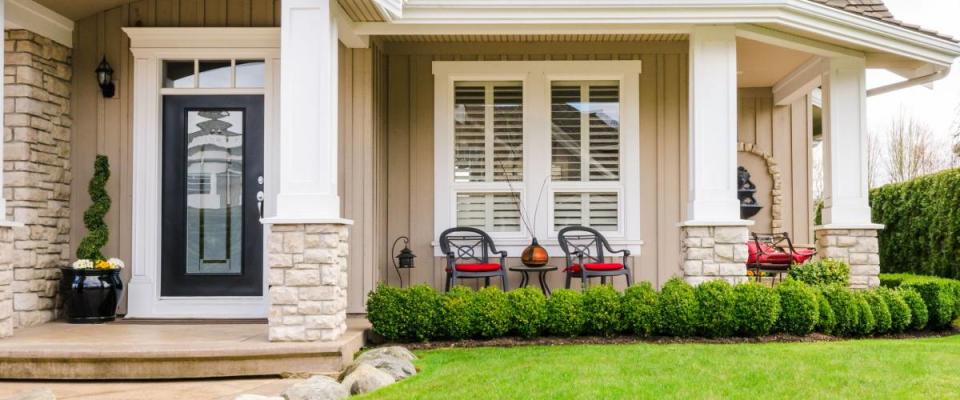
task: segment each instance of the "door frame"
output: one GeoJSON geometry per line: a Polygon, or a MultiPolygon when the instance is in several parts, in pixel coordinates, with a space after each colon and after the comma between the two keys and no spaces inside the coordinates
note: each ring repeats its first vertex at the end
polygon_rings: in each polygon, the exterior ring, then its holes
{"type": "MultiPolygon", "coordinates": [[[[276,152],[279,141],[279,113],[280,35],[279,28],[123,28],[130,40],[133,57],[133,120],[131,128],[133,132],[132,254],[126,318],[189,318],[206,319],[229,318],[267,318],[269,308],[267,246],[269,229],[264,226],[263,295],[246,297],[231,296],[215,297],[165,297],[160,294],[161,245],[162,163],[162,95],[264,95],[264,190],[267,199],[276,198],[279,167],[276,152]],[[162,88],[162,61],[178,59],[263,59],[265,63],[264,87],[260,89],[178,89],[162,88]]],[[[264,207],[264,215],[272,215],[274,204],[268,201],[264,207]]]]}

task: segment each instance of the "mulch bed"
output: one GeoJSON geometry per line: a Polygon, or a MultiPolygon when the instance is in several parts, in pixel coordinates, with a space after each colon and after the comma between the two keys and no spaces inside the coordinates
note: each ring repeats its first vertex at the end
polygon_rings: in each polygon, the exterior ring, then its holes
{"type": "MultiPolygon", "coordinates": [[[[530,339],[525,339],[517,337],[508,337],[485,340],[475,340],[443,341],[416,343],[401,343],[400,345],[412,350],[422,350],[452,348],[540,346],[599,344],[608,344],[615,345],[645,343],[654,344],[686,344],[690,343],[705,344],[775,343],[820,342],[851,340],[858,340],[858,338],[845,338],[815,333],[807,336],[798,336],[786,334],[780,334],[749,338],[744,337],[716,338],[691,337],[687,338],[673,337],[652,337],[644,338],[633,336],[617,336],[608,338],[590,336],[569,338],[551,337],[545,337],[530,339]]],[[[942,331],[927,331],[873,336],[865,339],[909,339],[952,336],[960,333],[960,329],[955,327],[950,330],[942,331]]],[[[391,345],[396,343],[388,343],[383,345],[391,345]]],[[[377,343],[369,340],[368,343],[377,343]]],[[[374,348],[382,345],[374,345],[374,348]]]]}

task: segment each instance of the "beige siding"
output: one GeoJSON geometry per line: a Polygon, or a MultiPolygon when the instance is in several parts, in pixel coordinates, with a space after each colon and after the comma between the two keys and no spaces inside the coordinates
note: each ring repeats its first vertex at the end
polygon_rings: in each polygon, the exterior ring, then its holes
{"type": "Polygon", "coordinates": [[[756,198],[764,208],[752,219],[757,223],[749,229],[754,232],[788,231],[797,243],[808,244],[813,243],[812,228],[812,195],[810,189],[810,149],[812,142],[809,111],[810,107],[809,100],[806,96],[787,106],[773,106],[772,88],[747,88],[739,91],[739,142],[747,144],[753,144],[762,152],[772,157],[781,180],[782,206],[780,215],[781,227],[773,227],[773,189],[774,177],[768,173],[768,165],[761,157],[745,152],[739,152],[739,164],[748,169],[758,190],[756,198]]]}

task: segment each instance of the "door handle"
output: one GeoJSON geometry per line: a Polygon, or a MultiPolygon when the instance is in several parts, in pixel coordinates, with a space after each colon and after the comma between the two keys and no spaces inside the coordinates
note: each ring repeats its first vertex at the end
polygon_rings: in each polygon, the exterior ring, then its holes
{"type": "Polygon", "coordinates": [[[264,204],[265,200],[264,192],[262,191],[258,191],[256,196],[257,198],[259,219],[263,219],[264,204]]]}

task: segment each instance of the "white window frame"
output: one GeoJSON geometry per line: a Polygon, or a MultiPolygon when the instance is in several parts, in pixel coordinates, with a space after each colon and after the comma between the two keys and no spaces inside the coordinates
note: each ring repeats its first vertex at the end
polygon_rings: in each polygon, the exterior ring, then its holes
{"type": "MultiPolygon", "coordinates": [[[[461,81],[521,81],[523,88],[523,182],[511,185],[519,194],[527,212],[538,214],[528,216],[529,223],[538,222],[532,228],[539,241],[554,256],[562,255],[557,242],[557,233],[553,228],[553,211],[554,195],[559,192],[616,192],[618,196],[619,223],[617,232],[603,232],[612,245],[629,249],[638,256],[642,245],[639,212],[640,205],[639,82],[642,64],[639,60],[612,61],[433,61],[435,100],[434,104],[435,210],[435,241],[444,230],[456,226],[456,193],[461,192],[509,192],[507,182],[454,183],[454,97],[455,83],[461,81]],[[551,181],[552,147],[550,100],[552,81],[618,81],[620,85],[620,180],[611,182],[555,182],[551,181]],[[540,192],[542,183],[547,181],[542,198],[540,192]]],[[[489,232],[496,242],[499,249],[507,250],[511,257],[517,256],[533,237],[522,227],[519,233],[489,232]]],[[[435,256],[443,256],[435,242],[435,256]]]]}

